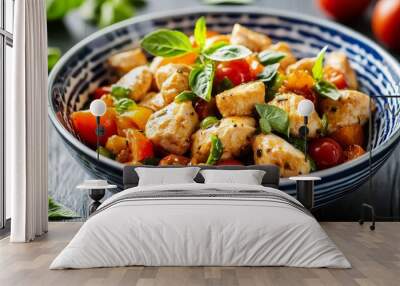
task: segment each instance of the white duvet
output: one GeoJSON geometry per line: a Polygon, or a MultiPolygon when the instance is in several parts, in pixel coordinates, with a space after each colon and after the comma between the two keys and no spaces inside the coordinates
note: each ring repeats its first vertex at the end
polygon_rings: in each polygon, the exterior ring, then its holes
{"type": "Polygon", "coordinates": [[[50,269],[106,267],[126,266],[130,265],[163,266],[279,266],[349,268],[350,264],[313,217],[301,208],[300,203],[290,196],[278,190],[255,185],[209,184],[179,184],[159,186],[142,186],[129,189],[115,195],[104,202],[100,207],[98,213],[89,218],[69,244],[51,264],[50,269]],[[176,195],[169,197],[154,197],[154,194],[176,190],[182,192],[182,196],[176,195]],[[189,195],[197,192],[203,194],[210,194],[198,197],[189,195]],[[218,197],[219,192],[228,192],[228,196],[218,197]],[[252,196],[252,191],[258,191],[259,197],[252,196]],[[146,193],[153,194],[147,198],[146,193]],[[242,195],[236,197],[235,192],[242,195]],[[144,196],[135,198],[139,194],[144,196]]]}

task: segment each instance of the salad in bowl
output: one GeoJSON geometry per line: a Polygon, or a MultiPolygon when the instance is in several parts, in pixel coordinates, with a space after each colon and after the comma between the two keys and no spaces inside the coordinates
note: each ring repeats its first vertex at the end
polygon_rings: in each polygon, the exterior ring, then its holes
{"type": "MultiPolygon", "coordinates": [[[[114,54],[108,58],[107,65],[114,75],[113,83],[97,87],[88,101],[99,99],[105,102],[108,110],[101,119],[105,132],[100,141],[99,151],[102,155],[124,164],[177,165],[236,165],[273,164],[279,166],[282,177],[296,176],[336,166],[357,158],[365,153],[367,140],[365,126],[376,107],[370,97],[359,90],[357,77],[345,53],[339,51],[327,52],[327,46],[312,58],[296,58],[289,43],[283,41],[275,42],[267,35],[238,24],[233,25],[231,34],[223,34],[207,29],[205,17],[199,17],[196,22],[193,33],[189,35],[177,30],[163,28],[153,31],[141,39],[139,47],[114,54]],[[303,130],[304,118],[298,111],[298,104],[304,100],[311,100],[315,107],[308,119],[307,131],[303,130]],[[304,132],[307,132],[307,145],[304,139],[304,132]]],[[[70,113],[70,120],[77,136],[89,147],[96,149],[96,120],[89,110],[83,109],[70,113]]]]}

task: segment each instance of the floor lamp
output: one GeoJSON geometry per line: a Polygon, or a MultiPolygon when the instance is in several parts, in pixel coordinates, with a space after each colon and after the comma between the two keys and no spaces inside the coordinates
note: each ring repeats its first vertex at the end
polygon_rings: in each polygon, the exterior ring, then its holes
{"type": "Polygon", "coordinates": [[[369,105],[369,112],[370,114],[368,122],[368,144],[369,150],[368,154],[369,158],[368,157],[369,163],[368,188],[368,202],[361,205],[361,214],[359,222],[360,225],[364,225],[363,224],[365,220],[365,210],[369,210],[371,214],[371,220],[372,222],[370,226],[370,230],[375,230],[375,222],[376,220],[375,209],[372,203],[371,195],[372,189],[372,136],[373,127],[372,129],[373,114],[372,107],[373,103],[372,99],[376,97],[374,96],[370,96],[369,105]]]}
{"type": "MultiPolygon", "coordinates": [[[[361,226],[365,221],[365,214],[366,210],[371,212],[371,221],[370,230],[375,230],[375,224],[377,216],[376,217],[375,208],[372,202],[371,194],[372,192],[372,178],[373,174],[372,169],[372,143],[373,121],[373,112],[372,108],[373,104],[373,99],[376,99],[380,97],[389,98],[395,98],[400,99],[400,95],[384,95],[380,96],[370,95],[369,108],[370,115],[369,118],[368,133],[369,131],[368,139],[369,153],[368,151],[369,157],[369,166],[368,189],[368,202],[361,204],[361,213],[359,223],[361,226]]],[[[389,110],[388,108],[385,104],[385,109],[389,110]]],[[[389,111],[394,112],[390,108],[389,111]]]]}

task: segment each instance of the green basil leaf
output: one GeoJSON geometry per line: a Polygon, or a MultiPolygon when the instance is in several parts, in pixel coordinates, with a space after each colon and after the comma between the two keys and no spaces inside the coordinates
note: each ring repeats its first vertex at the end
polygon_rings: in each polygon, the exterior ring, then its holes
{"type": "Polygon", "coordinates": [[[97,152],[99,152],[99,154],[105,157],[112,159],[114,159],[115,156],[107,149],[105,147],[101,146],[100,145],[96,151],[97,152]]]}
{"type": "Polygon", "coordinates": [[[219,121],[219,119],[217,117],[213,116],[209,116],[205,118],[201,121],[200,126],[201,129],[206,129],[218,123],[219,121]]]}
{"type": "Polygon", "coordinates": [[[204,54],[205,56],[206,57],[212,60],[217,61],[223,62],[224,61],[230,61],[244,58],[248,56],[252,53],[249,49],[243,46],[239,45],[226,45],[217,49],[213,52],[209,54],[204,54]]]}
{"type": "Polygon", "coordinates": [[[141,161],[140,161],[143,165],[147,165],[158,166],[160,162],[160,159],[155,157],[150,157],[146,158],[141,161]]]}
{"type": "Polygon", "coordinates": [[[319,95],[329,98],[336,101],[337,100],[339,99],[341,95],[336,86],[324,80],[321,80],[315,84],[314,89],[319,95]]]}
{"type": "Polygon", "coordinates": [[[139,8],[143,7],[147,4],[147,0],[128,0],[132,5],[139,8]]]}
{"type": "Polygon", "coordinates": [[[61,56],[61,50],[57,48],[51,47],[49,47],[48,50],[48,72],[50,72],[55,65],[57,63],[61,56]]]}
{"type": "Polygon", "coordinates": [[[194,34],[195,40],[200,49],[200,51],[203,50],[204,44],[205,46],[207,32],[206,23],[205,17],[203,16],[197,20],[195,25],[194,34]]]}
{"type": "Polygon", "coordinates": [[[107,0],[101,5],[99,17],[98,22],[98,27],[105,27],[124,20],[130,18],[135,15],[135,8],[129,3],[125,0],[107,0]]]}
{"type": "Polygon", "coordinates": [[[55,201],[52,197],[48,196],[48,216],[49,220],[62,220],[75,218],[79,218],[79,215],[75,212],[69,209],[55,201]]]}
{"type": "Polygon", "coordinates": [[[199,97],[207,101],[210,101],[215,71],[215,65],[211,62],[207,62],[203,65],[198,66],[191,70],[189,77],[189,83],[192,91],[199,97]]]}
{"type": "Polygon", "coordinates": [[[213,53],[217,50],[220,49],[220,48],[228,45],[226,42],[220,41],[213,44],[213,45],[203,51],[204,56],[205,55],[209,55],[213,53]]]}
{"type": "Polygon", "coordinates": [[[260,62],[264,65],[269,65],[278,63],[287,56],[285,55],[287,54],[277,51],[263,51],[258,54],[258,58],[260,62]]]}
{"type": "Polygon", "coordinates": [[[278,63],[270,65],[269,65],[265,67],[261,73],[257,76],[259,80],[260,80],[265,83],[269,83],[274,79],[277,74],[279,67],[280,64],[278,63]]]}
{"type": "Polygon", "coordinates": [[[218,162],[222,155],[223,151],[223,146],[221,141],[215,134],[211,135],[211,144],[210,153],[208,159],[207,158],[206,164],[210,165],[214,165],[218,162]]]}
{"type": "Polygon", "coordinates": [[[292,145],[297,149],[304,153],[306,147],[306,143],[304,139],[300,138],[290,137],[285,139],[292,145]]]}
{"type": "Polygon", "coordinates": [[[262,133],[266,134],[270,134],[272,132],[272,128],[269,122],[266,118],[260,118],[259,122],[261,131],[262,131],[262,133]]]}
{"type": "MultiPolygon", "coordinates": [[[[292,137],[290,138],[286,138],[288,142],[294,146],[297,150],[298,148],[303,154],[306,148],[306,143],[304,139],[296,138],[292,137]]],[[[313,172],[317,170],[317,166],[314,160],[307,154],[306,155],[306,161],[309,163],[311,172],[313,172]]]]}
{"type": "Polygon", "coordinates": [[[163,29],[159,29],[147,35],[141,40],[141,47],[154,56],[171,57],[182,55],[189,52],[193,51],[192,45],[188,37],[183,33],[179,31],[173,30],[163,29]]]}
{"type": "Polygon", "coordinates": [[[180,103],[186,101],[191,101],[195,99],[196,98],[196,94],[190,91],[184,91],[175,97],[174,101],[178,103],[180,103]]]}
{"type": "Polygon", "coordinates": [[[57,20],[61,19],[67,14],[71,11],[79,7],[84,1],[85,0],[67,0],[69,1],[61,0],[46,0],[46,6],[47,20],[57,20]]]}
{"type": "Polygon", "coordinates": [[[224,77],[222,81],[218,83],[217,87],[215,88],[217,89],[216,92],[217,94],[221,93],[226,90],[232,89],[234,86],[234,85],[230,79],[226,77],[224,77]]]}
{"type": "Polygon", "coordinates": [[[319,53],[317,57],[314,65],[312,69],[313,78],[317,81],[318,81],[322,80],[323,76],[323,67],[325,54],[328,47],[326,45],[319,53]]]}
{"type": "Polygon", "coordinates": [[[321,135],[324,136],[328,134],[328,118],[326,113],[324,113],[321,120],[322,129],[321,131],[321,135]]]}
{"type": "Polygon", "coordinates": [[[284,76],[283,76],[279,73],[277,73],[273,80],[267,84],[267,88],[266,101],[272,100],[278,92],[281,86],[283,85],[284,81],[284,76]]]}
{"type": "Polygon", "coordinates": [[[286,136],[288,136],[289,132],[289,116],[287,112],[280,108],[272,105],[264,104],[256,104],[256,109],[261,118],[267,121],[271,127],[272,130],[282,134],[286,136]]]}
{"type": "Polygon", "coordinates": [[[313,172],[318,170],[317,166],[314,160],[307,154],[306,155],[306,159],[308,162],[310,166],[310,171],[313,172]]]}
{"type": "Polygon", "coordinates": [[[113,85],[111,91],[112,96],[116,97],[117,98],[126,98],[130,96],[131,90],[129,88],[121,86],[115,85],[113,85]]]}
{"type": "Polygon", "coordinates": [[[127,111],[132,110],[136,107],[136,103],[131,99],[127,98],[123,98],[116,100],[115,104],[115,108],[118,113],[121,114],[127,111]]]}

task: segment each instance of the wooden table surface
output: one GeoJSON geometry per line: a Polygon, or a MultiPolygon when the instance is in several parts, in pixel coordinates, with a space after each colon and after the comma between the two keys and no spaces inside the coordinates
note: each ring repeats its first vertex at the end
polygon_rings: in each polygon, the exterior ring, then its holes
{"type": "Polygon", "coordinates": [[[239,286],[257,286],[270,285],[277,286],[281,285],[296,286],[327,285],[332,286],[341,285],[350,286],[354,285],[363,286],[399,286],[400,260],[400,223],[390,222],[378,223],[376,231],[370,231],[367,225],[361,226],[353,222],[323,222],[322,226],[331,238],[352,264],[352,269],[315,269],[280,267],[127,267],[78,270],[48,270],[49,265],[70,240],[80,227],[82,223],[50,223],[49,233],[31,243],[10,244],[7,238],[0,241],[0,285],[5,286],[54,286],[124,285],[149,286],[179,286],[183,285],[198,286],[214,285],[239,286]]]}
{"type": "MultiPolygon", "coordinates": [[[[71,156],[63,145],[54,128],[50,124],[49,129],[49,193],[57,200],[82,214],[86,213],[87,198],[86,194],[75,190],[75,186],[82,182],[85,178],[89,177],[71,156]]],[[[400,163],[400,149],[398,148],[390,159],[378,173],[373,180],[374,192],[372,196],[377,208],[377,214],[381,216],[400,216],[400,196],[398,171],[400,163]]],[[[61,23],[52,23],[48,25],[49,45],[59,47],[64,51],[68,50],[72,45],[96,30],[82,21],[77,13],[72,13],[61,23]]],[[[319,219],[342,220],[353,220],[359,218],[359,205],[367,199],[367,187],[363,185],[358,192],[351,194],[340,200],[320,210],[316,214],[319,219]]],[[[325,17],[319,10],[312,0],[255,0],[253,6],[268,7],[293,11],[320,17],[325,17]]],[[[198,6],[203,3],[199,0],[147,0],[148,4],[145,8],[138,11],[139,14],[198,6]]],[[[352,24],[353,28],[367,35],[371,35],[369,21],[362,19],[352,24]]]]}

